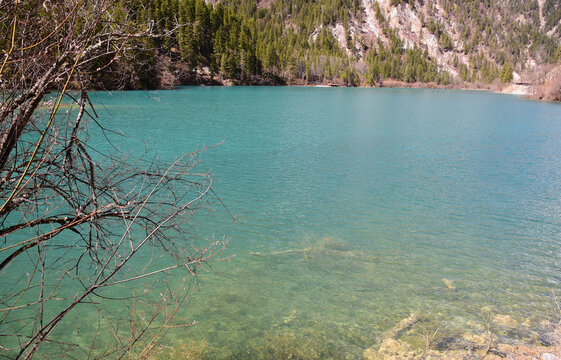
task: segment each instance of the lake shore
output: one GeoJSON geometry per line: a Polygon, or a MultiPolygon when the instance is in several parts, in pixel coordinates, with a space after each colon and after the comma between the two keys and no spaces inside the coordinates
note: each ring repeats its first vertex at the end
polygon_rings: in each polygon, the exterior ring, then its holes
{"type": "MultiPolygon", "coordinates": [[[[372,86],[359,80],[360,84],[350,84],[340,79],[312,81],[304,79],[287,79],[277,74],[267,73],[259,76],[253,75],[243,79],[228,79],[216,74],[212,73],[208,67],[192,71],[185,63],[172,61],[169,57],[160,55],[153,87],[159,90],[172,89],[182,86],[278,86],[301,87],[361,87],[436,89],[455,90],[486,91],[496,93],[516,95],[534,100],[561,102],[561,65],[551,65],[543,66],[527,71],[521,75],[513,74],[513,82],[503,83],[496,79],[493,83],[453,81],[447,84],[441,84],[434,82],[409,82],[390,79],[381,80],[372,86]]],[[[93,83],[93,90],[116,90],[112,84],[101,81],[93,83]]],[[[140,90],[137,86],[129,84],[120,90],[140,90]]]]}
{"type": "Polygon", "coordinates": [[[559,67],[548,73],[543,79],[524,82],[515,82],[504,84],[498,82],[488,83],[474,82],[476,83],[460,82],[445,84],[439,84],[435,82],[407,82],[390,79],[384,80],[377,86],[362,85],[358,86],[349,86],[341,82],[327,82],[287,81],[279,76],[257,77],[249,78],[243,81],[239,80],[224,79],[218,76],[213,76],[207,72],[198,72],[187,76],[184,71],[181,76],[174,76],[169,73],[163,75],[158,89],[172,89],[178,86],[277,86],[300,87],[364,87],[397,88],[433,89],[454,90],[487,91],[495,93],[515,95],[533,100],[555,102],[561,102],[561,95],[558,78],[561,73],[559,67]]]}

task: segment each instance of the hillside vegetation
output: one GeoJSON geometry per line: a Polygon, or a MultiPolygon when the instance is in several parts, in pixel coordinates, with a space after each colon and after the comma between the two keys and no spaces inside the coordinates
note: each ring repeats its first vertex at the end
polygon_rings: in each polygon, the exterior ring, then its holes
{"type": "Polygon", "coordinates": [[[121,3],[123,16],[132,17],[139,27],[148,27],[154,31],[174,30],[172,35],[157,39],[146,40],[150,49],[130,59],[113,64],[98,83],[113,88],[111,71],[129,73],[127,87],[163,87],[189,83],[298,84],[378,85],[389,79],[411,83],[415,82],[445,84],[461,82],[484,83],[520,81],[517,75],[534,71],[544,64],[558,63],[561,59],[561,3],[557,0],[378,0],[261,0],[227,0],[211,3],[200,0],[147,0],[121,3]],[[135,65],[140,57],[142,66],[135,65]]]}

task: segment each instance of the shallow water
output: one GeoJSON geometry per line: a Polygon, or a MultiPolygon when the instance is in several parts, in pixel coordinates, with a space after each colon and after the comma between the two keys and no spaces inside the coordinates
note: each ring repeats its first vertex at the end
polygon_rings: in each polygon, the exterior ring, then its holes
{"type": "Polygon", "coordinates": [[[456,335],[489,327],[506,341],[515,341],[521,335],[488,321],[495,314],[509,315],[534,329],[556,314],[552,293],[560,289],[561,173],[561,109],[559,105],[526,101],[510,96],[472,92],[425,90],[278,88],[185,88],[173,91],[119,93],[113,96],[97,92],[96,97],[107,106],[111,124],[130,136],[121,147],[133,146],[138,139],[153,138],[156,149],[166,157],[225,140],[224,144],[203,154],[204,167],[212,169],[217,179],[215,189],[229,209],[243,220],[232,223],[223,208],[198,220],[197,236],[230,235],[229,253],[236,256],[227,263],[216,265],[213,272],[200,281],[200,289],[181,315],[201,322],[187,331],[172,334],[172,341],[206,340],[216,357],[229,357],[269,347],[275,340],[296,343],[282,334],[322,339],[331,351],[357,356],[381,339],[382,333],[413,311],[435,320],[436,326],[456,335]],[[451,291],[442,280],[448,278],[456,289],[451,291]]]}
{"type": "MultiPolygon", "coordinates": [[[[229,235],[229,262],[214,264],[212,271],[199,280],[199,288],[179,315],[199,324],[170,333],[168,345],[207,343],[211,358],[282,357],[287,347],[316,350],[299,355],[304,358],[359,358],[365,349],[378,343],[389,329],[412,312],[421,313],[425,326],[440,329],[439,337],[456,337],[466,332],[482,333],[487,328],[504,342],[536,341],[543,322],[558,315],[553,295],[561,291],[561,105],[520,100],[516,97],[477,92],[399,89],[266,88],[187,88],[172,91],[105,93],[94,93],[91,98],[105,106],[97,109],[107,127],[121,130],[129,137],[116,140],[121,148],[140,152],[145,146],[139,139],[148,139],[165,160],[204,145],[225,143],[202,154],[202,167],[214,170],[216,193],[239,220],[234,222],[220,205],[213,213],[199,216],[193,233],[196,238],[229,235]],[[512,316],[521,326],[516,330],[502,327],[492,320],[496,314],[512,316]],[[448,288],[443,278],[450,281],[455,290],[448,288]]],[[[412,330],[406,337],[414,346],[422,341],[422,335],[412,330]]]]}

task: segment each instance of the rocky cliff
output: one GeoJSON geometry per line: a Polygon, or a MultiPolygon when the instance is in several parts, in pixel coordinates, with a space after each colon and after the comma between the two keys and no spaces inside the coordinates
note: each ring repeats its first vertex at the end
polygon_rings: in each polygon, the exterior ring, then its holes
{"type": "Polygon", "coordinates": [[[560,35],[561,2],[557,0],[524,1],[516,0],[489,1],[449,0],[404,1],[397,0],[360,0],[360,12],[350,19],[346,34],[344,25],[340,22],[327,26],[338,42],[350,55],[354,54],[358,60],[363,59],[370,44],[380,41],[388,46],[392,40],[388,34],[396,33],[406,48],[417,47],[427,52],[429,57],[435,60],[440,68],[450,73],[454,79],[470,82],[483,81],[493,76],[492,72],[500,73],[505,66],[509,67],[512,78],[507,75],[503,76],[506,83],[510,80],[517,82],[523,81],[519,74],[525,74],[528,78],[544,64],[559,62],[561,58],[560,35]]]}

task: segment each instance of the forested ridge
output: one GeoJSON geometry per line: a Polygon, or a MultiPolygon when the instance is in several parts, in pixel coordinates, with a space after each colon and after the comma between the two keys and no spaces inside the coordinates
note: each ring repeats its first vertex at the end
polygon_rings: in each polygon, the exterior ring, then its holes
{"type": "Polygon", "coordinates": [[[506,0],[500,2],[487,0],[337,0],[227,0],[207,3],[203,0],[145,0],[118,2],[121,16],[139,27],[166,36],[129,40],[144,43],[136,53],[128,54],[106,66],[111,59],[100,58],[93,66],[104,67],[92,86],[103,88],[158,88],[186,84],[320,84],[380,86],[384,80],[445,84],[462,82],[473,83],[504,83],[513,80],[513,72],[523,72],[543,64],[560,62],[561,57],[560,34],[561,4],[555,0],[536,1],[506,0]]]}

